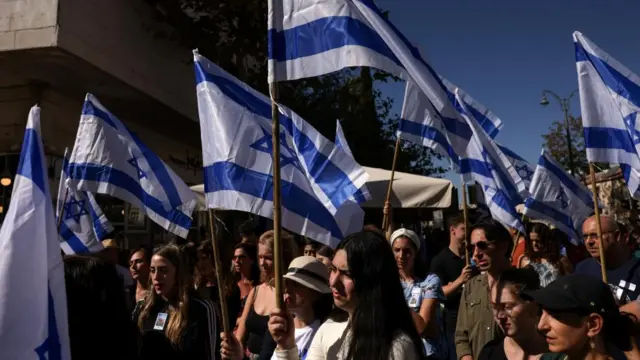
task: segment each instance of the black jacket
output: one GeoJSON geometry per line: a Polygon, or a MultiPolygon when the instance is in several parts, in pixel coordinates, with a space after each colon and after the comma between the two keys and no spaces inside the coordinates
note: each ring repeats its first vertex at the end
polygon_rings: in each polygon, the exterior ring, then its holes
{"type": "MultiPolygon", "coordinates": [[[[153,330],[159,313],[168,314],[168,304],[163,301],[156,304],[144,322],[141,337],[140,360],[210,360],[218,358],[217,343],[219,343],[219,336],[216,321],[215,308],[211,302],[199,299],[196,295],[190,297],[187,324],[179,347],[175,346],[169,342],[163,330],[153,330]]],[[[140,302],[134,312],[134,319],[138,319],[142,307],[140,302]]],[[[165,322],[168,324],[171,316],[169,314],[165,322]]]]}

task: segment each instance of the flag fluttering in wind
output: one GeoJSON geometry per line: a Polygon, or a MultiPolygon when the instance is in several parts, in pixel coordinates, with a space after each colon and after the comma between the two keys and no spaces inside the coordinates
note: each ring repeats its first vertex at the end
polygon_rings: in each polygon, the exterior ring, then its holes
{"type": "MultiPolygon", "coordinates": [[[[272,137],[271,100],[229,74],[205,58],[195,53],[196,86],[201,130],[205,179],[205,194],[208,207],[245,211],[269,218],[273,217],[272,137]]],[[[279,106],[280,117],[282,224],[284,228],[334,247],[346,235],[347,229],[342,228],[338,219],[344,220],[342,207],[366,182],[368,174],[355,160],[318,132],[295,113],[283,106],[279,106]]]]}
{"type": "Polygon", "coordinates": [[[513,151],[506,147],[498,144],[498,146],[501,151],[506,157],[510,164],[512,164],[518,174],[522,180],[526,188],[529,189],[535,169],[530,163],[520,156],[513,151]]]}
{"type": "Polygon", "coordinates": [[[91,94],[87,94],[84,105],[75,144],[69,162],[67,173],[70,187],[82,191],[112,195],[137,207],[152,220],[167,230],[186,239],[192,220],[191,216],[197,201],[195,195],[182,179],[178,176],[132,132],[118,119],[112,114],[91,94]]]}
{"type": "Polygon", "coordinates": [[[573,36],[574,40],[579,87],[582,119],[584,128],[586,154],[588,161],[605,163],[620,164],[628,187],[631,194],[635,199],[640,199],[640,171],[640,124],[637,119],[640,108],[640,77],[613,58],[579,32],[574,32],[573,36]]]}
{"type": "Polygon", "coordinates": [[[56,218],[62,217],[59,230],[61,241],[61,247],[65,254],[78,254],[95,253],[100,252],[103,248],[101,241],[105,239],[114,229],[102,211],[93,194],[88,192],[74,190],[68,186],[66,173],[68,164],[68,150],[65,150],[62,169],[60,177],[56,213],[56,218]]]}
{"type": "Polygon", "coordinates": [[[531,196],[525,203],[524,214],[533,218],[545,220],[569,236],[574,245],[581,241],[581,226],[585,219],[593,213],[594,208],[592,193],[579,181],[568,173],[548,154],[543,150],[537,165],[530,188],[531,196]]]}
{"type": "MultiPolygon", "coordinates": [[[[355,159],[349,146],[341,126],[340,121],[336,121],[336,129],[335,142],[336,146],[342,150],[350,156],[355,159]]],[[[363,203],[371,199],[371,196],[365,184],[359,189],[358,189],[351,199],[352,200],[359,204],[363,203]]]]}
{"type": "Polygon", "coordinates": [[[466,181],[470,183],[474,181],[481,185],[485,196],[485,203],[494,219],[509,227],[517,229],[524,233],[525,229],[516,211],[516,207],[522,199],[528,195],[528,191],[513,166],[502,153],[495,142],[489,137],[468,110],[456,91],[455,95],[461,110],[461,115],[466,121],[473,134],[463,158],[459,159],[461,166],[460,170],[466,181]]]}
{"type": "Polygon", "coordinates": [[[36,106],[31,109],[26,128],[20,158],[9,207],[0,232],[0,351],[3,359],[35,359],[66,360],[70,359],[70,352],[64,272],[48,179],[42,140],[40,130],[40,109],[36,106]]]}

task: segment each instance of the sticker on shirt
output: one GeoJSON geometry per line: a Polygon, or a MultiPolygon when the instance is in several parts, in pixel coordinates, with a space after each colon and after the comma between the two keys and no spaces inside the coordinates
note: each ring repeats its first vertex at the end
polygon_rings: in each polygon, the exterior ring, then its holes
{"type": "Polygon", "coordinates": [[[154,330],[163,330],[165,326],[167,318],[167,314],[165,313],[158,313],[154,326],[154,330]]]}
{"type": "Polygon", "coordinates": [[[617,286],[613,284],[609,284],[612,291],[617,300],[622,304],[626,304],[632,301],[629,295],[630,293],[633,294],[636,290],[636,284],[622,280],[621,279],[617,286]]]}
{"type": "Polygon", "coordinates": [[[411,296],[407,305],[411,308],[416,308],[420,306],[421,301],[422,289],[420,288],[412,288],[411,292],[411,296]]]}

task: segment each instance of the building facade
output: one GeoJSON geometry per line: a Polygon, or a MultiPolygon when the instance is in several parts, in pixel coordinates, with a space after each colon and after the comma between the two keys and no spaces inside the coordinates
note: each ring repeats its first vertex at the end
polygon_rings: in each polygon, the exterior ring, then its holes
{"type": "MultiPolygon", "coordinates": [[[[15,174],[28,111],[35,103],[41,106],[43,140],[47,157],[52,192],[56,193],[64,149],[73,147],[83,101],[86,93],[92,93],[133,131],[189,185],[203,183],[200,138],[191,51],[170,40],[174,30],[154,19],[154,10],[143,0],[0,0],[0,155],[0,178],[15,174]]],[[[116,199],[100,196],[106,214],[119,231],[125,232],[129,248],[141,243],[155,243],[167,241],[170,237],[160,228],[151,223],[135,209],[116,199]]],[[[9,202],[11,186],[3,186],[0,192],[2,196],[2,213],[9,202]]]]}

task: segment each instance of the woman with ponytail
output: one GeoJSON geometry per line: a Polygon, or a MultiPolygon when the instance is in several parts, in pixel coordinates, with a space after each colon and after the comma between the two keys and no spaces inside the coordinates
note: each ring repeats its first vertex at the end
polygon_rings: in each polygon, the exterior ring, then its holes
{"type": "Polygon", "coordinates": [[[151,258],[150,271],[151,291],[144,301],[139,303],[134,312],[134,318],[141,333],[142,339],[140,359],[144,360],[173,359],[212,360],[217,352],[215,348],[217,339],[214,308],[210,302],[201,300],[195,295],[185,256],[181,250],[175,245],[169,245],[156,250],[151,258]]]}

